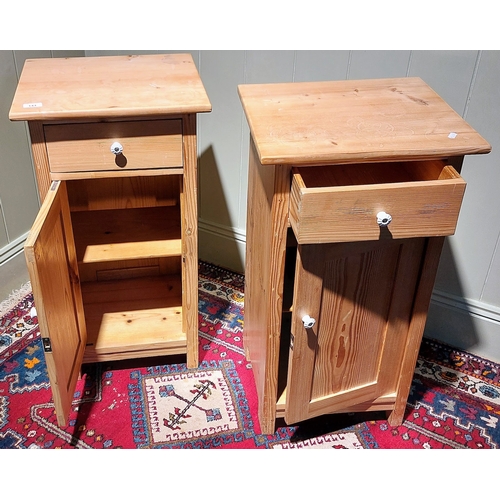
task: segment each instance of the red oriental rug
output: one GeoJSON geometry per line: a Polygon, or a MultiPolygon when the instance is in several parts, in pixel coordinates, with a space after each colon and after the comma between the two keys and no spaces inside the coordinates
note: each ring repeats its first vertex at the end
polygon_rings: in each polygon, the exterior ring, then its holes
{"type": "Polygon", "coordinates": [[[245,360],[242,339],[244,308],[244,277],[201,261],[199,267],[199,330],[200,368],[188,370],[182,359],[167,358],[86,365],[77,386],[69,425],[65,429],[57,427],[31,290],[28,286],[0,305],[0,449],[53,449],[57,448],[124,449],[180,448],[213,449],[321,449],[457,449],[493,449],[500,447],[500,365],[430,340],[424,339],[416,368],[404,423],[398,427],[388,426],[384,413],[329,415],[294,426],[286,426],[282,420],[273,435],[262,435],[257,418],[257,401],[251,365],[245,360]]]}

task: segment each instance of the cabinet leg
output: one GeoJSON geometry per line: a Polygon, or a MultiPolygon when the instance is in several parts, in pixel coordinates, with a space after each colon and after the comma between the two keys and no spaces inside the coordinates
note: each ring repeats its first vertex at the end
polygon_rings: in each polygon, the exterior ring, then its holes
{"type": "Polygon", "coordinates": [[[394,427],[396,427],[402,425],[404,418],[404,412],[402,412],[396,409],[393,410],[389,411],[386,412],[386,413],[388,424],[394,427]]]}
{"type": "Polygon", "coordinates": [[[420,277],[420,281],[415,298],[413,312],[409,328],[408,339],[400,373],[400,377],[396,400],[394,408],[388,417],[388,421],[391,426],[397,426],[402,424],[416,364],[420,346],[424,331],[429,306],[440,257],[444,241],[444,237],[433,237],[428,239],[426,253],[424,259],[420,277]]]}
{"type": "Polygon", "coordinates": [[[259,418],[261,429],[261,434],[270,435],[274,434],[276,430],[276,419],[268,420],[265,419],[261,417],[259,418]]]}

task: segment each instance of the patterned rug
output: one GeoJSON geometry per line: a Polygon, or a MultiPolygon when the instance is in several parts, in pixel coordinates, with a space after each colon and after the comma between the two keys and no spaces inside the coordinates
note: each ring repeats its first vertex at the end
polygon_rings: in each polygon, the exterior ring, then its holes
{"type": "Polygon", "coordinates": [[[207,263],[199,262],[199,331],[200,367],[195,370],[187,369],[182,357],[139,360],[85,365],[75,393],[69,425],[64,429],[57,426],[31,290],[28,286],[0,304],[0,449],[57,448],[150,449],[154,448],[239,449],[461,449],[494,449],[500,446],[500,365],[427,339],[422,343],[403,426],[389,427],[383,413],[327,415],[290,427],[278,420],[276,432],[271,435],[261,434],[257,416],[257,400],[251,366],[245,359],[242,341],[244,309],[244,277],[207,263]]]}

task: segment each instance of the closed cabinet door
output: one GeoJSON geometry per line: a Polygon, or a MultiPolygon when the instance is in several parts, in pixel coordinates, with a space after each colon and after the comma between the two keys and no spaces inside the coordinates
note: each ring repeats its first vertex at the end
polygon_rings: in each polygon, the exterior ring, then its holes
{"type": "Polygon", "coordinates": [[[58,181],[52,183],[28,237],[24,249],[31,281],[50,383],[57,417],[58,425],[66,427],[81,366],[86,343],[86,332],[75,248],[65,182],[58,181]]]}
{"type": "Polygon", "coordinates": [[[350,411],[354,407],[369,407],[380,398],[395,399],[401,363],[406,345],[412,307],[425,245],[425,238],[345,243],[298,245],[294,289],[285,417],[285,421],[290,424],[327,413],[350,411]]]}

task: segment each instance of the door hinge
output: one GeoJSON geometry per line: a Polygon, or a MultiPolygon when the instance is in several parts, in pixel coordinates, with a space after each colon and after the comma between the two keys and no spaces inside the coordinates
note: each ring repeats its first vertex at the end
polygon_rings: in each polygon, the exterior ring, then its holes
{"type": "Polygon", "coordinates": [[[44,337],[43,336],[42,340],[44,352],[52,352],[51,341],[50,343],[50,338],[44,337]]]}
{"type": "Polygon", "coordinates": [[[290,334],[290,350],[293,350],[294,346],[294,338],[293,334],[290,334]]]}

